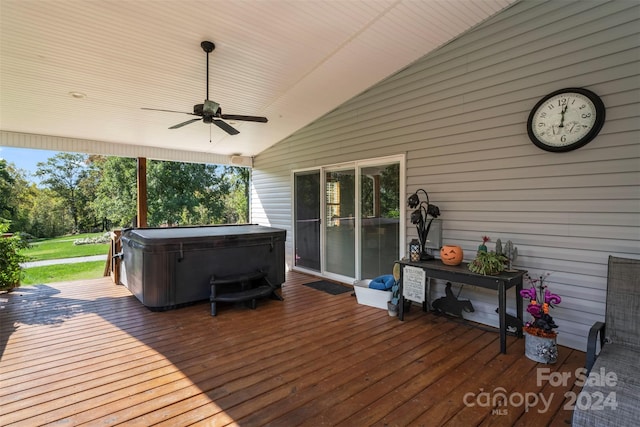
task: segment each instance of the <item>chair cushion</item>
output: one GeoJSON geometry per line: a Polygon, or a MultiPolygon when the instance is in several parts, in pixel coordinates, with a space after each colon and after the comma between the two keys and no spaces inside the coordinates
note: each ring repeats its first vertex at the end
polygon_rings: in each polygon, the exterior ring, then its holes
{"type": "Polygon", "coordinates": [[[616,344],[606,344],[602,349],[591,371],[590,378],[601,380],[597,383],[591,383],[588,379],[576,401],[572,422],[572,426],[625,426],[638,425],[638,419],[640,412],[640,377],[637,370],[640,365],[640,352],[632,348],[616,344]]]}
{"type": "Polygon", "coordinates": [[[632,347],[640,351],[640,335],[638,327],[640,308],[640,260],[621,258],[610,256],[608,269],[606,314],[605,318],[606,326],[606,337],[608,342],[632,347]]]}

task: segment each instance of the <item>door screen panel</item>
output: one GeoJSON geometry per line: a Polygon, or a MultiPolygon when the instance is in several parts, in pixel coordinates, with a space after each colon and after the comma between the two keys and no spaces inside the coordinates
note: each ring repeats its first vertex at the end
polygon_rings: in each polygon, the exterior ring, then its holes
{"type": "Polygon", "coordinates": [[[295,265],[317,271],[321,271],[320,248],[320,227],[321,223],[320,214],[320,172],[318,171],[295,173],[294,187],[295,209],[294,215],[295,217],[295,265]]]}

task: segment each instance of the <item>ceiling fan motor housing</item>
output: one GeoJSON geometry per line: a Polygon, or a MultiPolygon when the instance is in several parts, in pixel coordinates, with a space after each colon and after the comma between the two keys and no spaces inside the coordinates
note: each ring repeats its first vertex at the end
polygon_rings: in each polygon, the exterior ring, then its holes
{"type": "Polygon", "coordinates": [[[205,101],[205,104],[198,104],[194,105],[193,110],[193,115],[204,116],[218,116],[220,112],[219,104],[211,101],[205,101]]]}
{"type": "Polygon", "coordinates": [[[207,99],[207,100],[204,101],[203,108],[203,114],[208,115],[215,115],[219,112],[220,108],[219,104],[215,102],[211,101],[207,99]]]}

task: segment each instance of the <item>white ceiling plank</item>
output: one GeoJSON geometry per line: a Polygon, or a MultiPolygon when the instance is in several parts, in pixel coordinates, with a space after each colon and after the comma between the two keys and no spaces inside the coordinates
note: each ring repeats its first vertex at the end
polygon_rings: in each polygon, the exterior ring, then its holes
{"type": "Polygon", "coordinates": [[[195,0],[104,0],[99,2],[79,0],[0,0],[0,130],[15,132],[163,149],[254,156],[356,95],[510,5],[515,0],[332,0],[199,1],[195,0]],[[189,112],[206,98],[206,56],[200,47],[201,40],[212,40],[217,47],[210,55],[210,99],[220,104],[225,114],[264,115],[270,119],[267,124],[239,122],[232,124],[242,133],[232,137],[215,127],[197,122],[173,131],[167,128],[194,116],[144,110],[140,107],[189,112]],[[74,91],[85,93],[86,99],[73,99],[68,93],[74,91]]]}

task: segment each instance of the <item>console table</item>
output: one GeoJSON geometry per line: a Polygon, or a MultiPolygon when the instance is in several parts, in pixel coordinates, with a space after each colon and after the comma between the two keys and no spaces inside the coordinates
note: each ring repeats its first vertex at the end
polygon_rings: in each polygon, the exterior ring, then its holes
{"type": "MultiPolygon", "coordinates": [[[[506,334],[507,330],[506,317],[506,291],[514,286],[517,311],[517,318],[522,321],[523,300],[520,294],[522,287],[525,270],[518,270],[511,272],[504,272],[498,275],[487,276],[471,272],[468,268],[468,263],[463,263],[457,266],[444,265],[439,259],[433,260],[412,262],[408,260],[401,260],[397,262],[401,265],[400,274],[400,286],[399,319],[404,320],[403,272],[405,266],[410,266],[420,268],[425,271],[426,281],[430,278],[446,280],[452,282],[467,284],[498,291],[498,305],[500,340],[500,353],[506,353],[506,334]]],[[[422,308],[426,310],[427,299],[425,294],[425,302],[422,308]]],[[[518,337],[522,337],[522,330],[518,329],[518,337]]],[[[425,286],[426,293],[429,286],[425,286]]]]}

